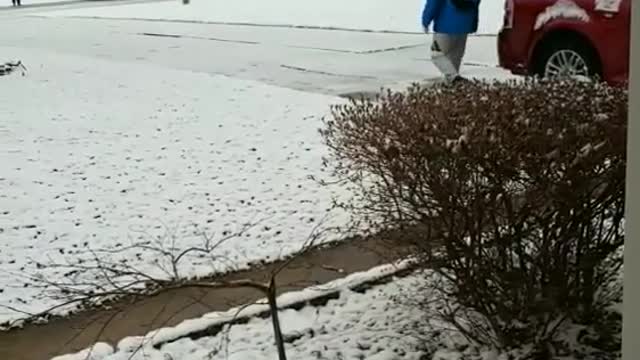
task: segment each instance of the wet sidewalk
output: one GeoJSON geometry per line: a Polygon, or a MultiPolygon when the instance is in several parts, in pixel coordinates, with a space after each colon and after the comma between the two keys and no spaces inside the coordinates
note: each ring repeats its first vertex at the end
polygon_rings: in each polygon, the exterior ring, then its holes
{"type": "MultiPolygon", "coordinates": [[[[212,311],[222,311],[258,300],[264,297],[262,293],[252,289],[242,289],[182,289],[170,292],[132,304],[125,301],[115,306],[119,310],[100,310],[81,313],[68,318],[53,320],[45,325],[28,325],[24,328],[0,333],[0,359],[15,360],[38,360],[49,359],[54,356],[79,351],[98,341],[114,344],[126,336],[143,335],[154,329],[176,325],[184,320],[199,317],[212,311]]],[[[344,277],[351,273],[367,270],[373,267],[392,262],[408,254],[409,249],[379,238],[356,239],[321,248],[314,249],[295,259],[278,276],[277,281],[280,293],[300,289],[344,277]]],[[[266,281],[273,270],[283,263],[275,262],[259,268],[223,275],[220,280],[250,279],[260,281],[266,281]]]]}

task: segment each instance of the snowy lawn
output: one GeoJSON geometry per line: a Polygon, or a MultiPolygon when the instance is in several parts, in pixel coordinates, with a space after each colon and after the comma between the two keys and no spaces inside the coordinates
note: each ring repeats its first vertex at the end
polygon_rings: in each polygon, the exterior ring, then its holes
{"type": "MultiPolygon", "coordinates": [[[[241,237],[222,244],[216,251],[217,261],[201,254],[184,260],[181,276],[203,275],[261,259],[274,259],[297,250],[329,209],[332,195],[307,177],[319,174],[324,149],[317,131],[321,118],[338,99],[218,76],[150,66],[109,62],[21,49],[1,48],[0,53],[10,54],[30,65],[26,78],[16,74],[0,78],[0,164],[0,323],[25,316],[5,307],[36,313],[59,303],[44,289],[34,287],[26,275],[41,272],[48,281],[64,281],[70,273],[64,268],[42,268],[52,262],[77,264],[91,257],[90,250],[107,249],[113,253],[99,253],[105,260],[120,261],[160,277],[165,274],[158,264],[158,254],[147,250],[126,248],[132,244],[144,244],[175,251],[204,244],[204,233],[215,240],[242,229],[245,224],[260,222],[241,237]]],[[[343,224],[345,218],[339,215],[324,224],[343,224]]]]}
{"type": "MultiPolygon", "coordinates": [[[[194,0],[186,7],[180,0],[170,2],[141,4],[111,7],[70,10],[47,13],[43,16],[74,16],[108,18],[116,18],[233,23],[351,29],[360,30],[414,32],[422,32],[420,19],[424,0],[351,0],[346,2],[339,0],[308,1],[290,0],[250,0],[231,2],[224,0],[194,0]]],[[[503,24],[504,0],[483,0],[481,4],[479,34],[496,34],[503,24]]]]}

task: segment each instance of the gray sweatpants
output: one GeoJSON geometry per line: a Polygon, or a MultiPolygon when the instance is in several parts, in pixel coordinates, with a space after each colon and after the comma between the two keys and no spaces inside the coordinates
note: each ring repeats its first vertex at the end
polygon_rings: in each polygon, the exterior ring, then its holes
{"type": "Polygon", "coordinates": [[[466,50],[467,36],[466,34],[460,35],[454,35],[438,33],[433,34],[433,41],[431,49],[431,58],[433,63],[440,71],[444,75],[446,80],[449,81],[458,76],[464,55],[466,50]]]}

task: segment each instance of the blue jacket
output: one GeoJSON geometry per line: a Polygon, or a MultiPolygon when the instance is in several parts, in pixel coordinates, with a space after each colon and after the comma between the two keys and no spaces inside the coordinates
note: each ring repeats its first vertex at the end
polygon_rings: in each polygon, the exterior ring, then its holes
{"type": "Polygon", "coordinates": [[[426,31],[432,23],[434,32],[454,35],[459,34],[464,34],[475,33],[478,28],[479,4],[481,0],[470,0],[476,2],[476,6],[470,10],[461,10],[455,7],[451,0],[427,0],[422,15],[422,24],[426,31]]]}

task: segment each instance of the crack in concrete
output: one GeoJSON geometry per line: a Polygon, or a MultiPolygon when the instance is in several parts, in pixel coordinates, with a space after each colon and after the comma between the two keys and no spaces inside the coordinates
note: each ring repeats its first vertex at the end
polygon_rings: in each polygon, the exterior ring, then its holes
{"type": "MultiPolygon", "coordinates": [[[[499,66],[500,65],[487,63],[470,61],[463,61],[462,65],[468,66],[486,68],[499,68],[499,66]]],[[[412,58],[413,61],[426,62],[432,62],[430,58],[424,57],[425,58],[420,57],[418,58],[412,58]]]]}
{"type": "Polygon", "coordinates": [[[280,67],[291,70],[300,71],[300,72],[317,74],[322,75],[340,77],[348,78],[367,79],[372,79],[376,80],[377,77],[366,75],[356,75],[342,74],[324,71],[318,70],[314,70],[302,67],[293,66],[284,64],[281,64],[280,67]]]}
{"type": "MultiPolygon", "coordinates": [[[[314,47],[295,45],[285,45],[285,47],[291,48],[315,50],[349,54],[364,55],[388,52],[397,51],[416,48],[424,45],[421,43],[419,44],[414,44],[383,48],[379,49],[361,50],[349,50],[330,48],[314,47]]],[[[263,43],[254,41],[225,39],[221,38],[187,35],[164,33],[156,33],[142,32],[135,35],[156,37],[179,38],[184,38],[200,40],[204,40],[226,42],[248,44],[254,45],[263,44],[263,43]]]]}
{"type": "Polygon", "coordinates": [[[365,55],[379,53],[397,51],[415,48],[423,46],[422,42],[421,44],[415,44],[398,46],[379,49],[363,50],[349,50],[326,48],[314,47],[291,45],[287,47],[305,49],[326,51],[331,52],[352,54],[361,55],[365,55]]]}
{"type": "MultiPolygon", "coordinates": [[[[190,20],[182,19],[158,19],[131,17],[87,16],[89,15],[72,15],[70,16],[60,16],[66,18],[101,20],[107,20],[111,21],[115,20],[128,21],[155,22],[198,24],[237,26],[266,27],[271,28],[286,28],[293,29],[316,30],[355,32],[368,33],[391,34],[418,35],[423,33],[419,32],[388,30],[363,29],[339,27],[305,25],[283,24],[273,24],[259,23],[243,22],[221,21],[190,20]]],[[[150,2],[155,0],[146,0],[150,2]]]]}
{"type": "Polygon", "coordinates": [[[200,40],[217,41],[219,42],[238,43],[242,44],[257,45],[262,43],[254,41],[239,40],[235,40],[219,38],[211,37],[205,37],[186,35],[175,34],[153,33],[149,33],[145,32],[137,34],[143,36],[159,37],[178,38],[184,38],[200,40]]]}
{"type": "MultiPolygon", "coordinates": [[[[59,16],[65,18],[103,20],[114,21],[112,20],[129,21],[154,22],[176,23],[197,24],[219,25],[228,26],[243,26],[256,27],[279,28],[292,29],[315,30],[332,31],[355,32],[363,33],[386,34],[425,35],[424,31],[409,31],[391,30],[369,29],[338,27],[327,26],[307,25],[281,24],[275,23],[271,24],[265,23],[261,23],[225,21],[192,20],[184,19],[158,19],[148,18],[126,17],[93,16],[85,15],[73,15],[69,16],[59,16]]],[[[477,33],[469,35],[471,37],[495,37],[496,33],[477,33]]],[[[158,2],[170,0],[140,0],[139,1],[158,2]]],[[[122,2],[127,0],[118,0],[122,2]]],[[[426,35],[431,35],[431,32],[426,35]]]]}

